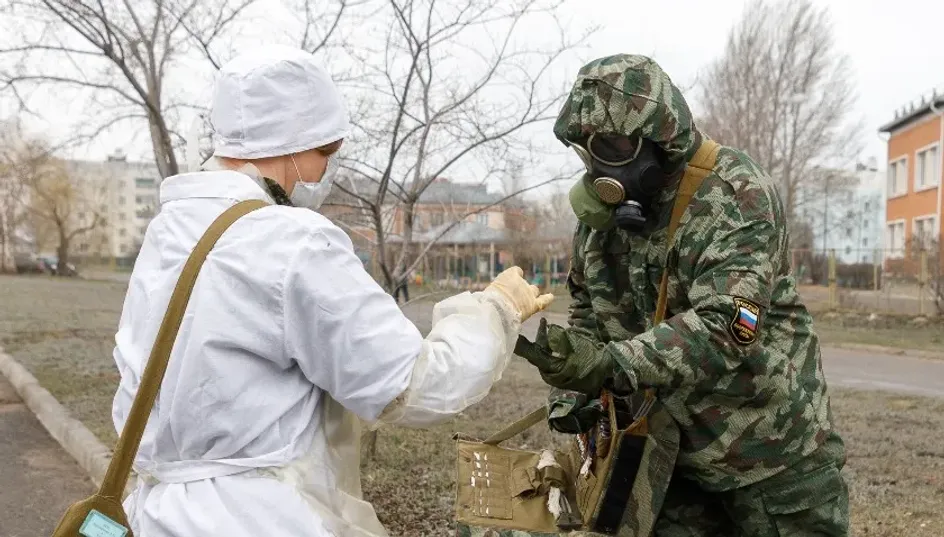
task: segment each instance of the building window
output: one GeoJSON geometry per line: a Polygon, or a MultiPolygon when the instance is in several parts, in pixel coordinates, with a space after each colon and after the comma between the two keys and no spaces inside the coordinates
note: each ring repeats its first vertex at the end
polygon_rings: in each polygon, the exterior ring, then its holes
{"type": "Polygon", "coordinates": [[[904,257],[904,248],[905,244],[904,229],[905,223],[902,221],[887,223],[886,231],[887,237],[886,243],[888,247],[887,257],[895,259],[899,259],[904,257]]]}
{"type": "Polygon", "coordinates": [[[888,197],[893,197],[903,195],[907,193],[907,159],[903,158],[888,164],[887,178],[888,186],[887,191],[888,197]]]}
{"type": "Polygon", "coordinates": [[[865,211],[869,211],[870,209],[870,201],[866,201],[864,204],[864,209],[865,211]]]}
{"type": "Polygon", "coordinates": [[[934,187],[939,184],[939,174],[938,165],[939,159],[938,146],[934,145],[916,153],[915,186],[916,190],[934,187]]]}
{"type": "Polygon", "coordinates": [[[152,178],[136,178],[135,183],[136,187],[143,188],[155,187],[155,180],[152,178]]]}
{"type": "Polygon", "coordinates": [[[480,224],[484,225],[488,225],[488,213],[484,212],[477,214],[477,222],[480,224]]]}
{"type": "Polygon", "coordinates": [[[863,238],[862,241],[862,246],[864,247],[868,247],[868,240],[867,238],[863,238]]]}
{"type": "Polygon", "coordinates": [[[934,216],[914,218],[914,241],[923,248],[928,248],[936,237],[935,228],[936,230],[936,217],[934,216]]]}
{"type": "Polygon", "coordinates": [[[119,199],[119,204],[122,205],[126,204],[127,200],[128,199],[124,196],[120,196],[119,199]]]}
{"type": "Polygon", "coordinates": [[[83,243],[82,245],[81,243],[79,250],[84,253],[88,251],[89,249],[89,245],[85,243],[83,243]]]}
{"type": "Polygon", "coordinates": [[[123,237],[126,236],[126,229],[122,228],[119,231],[119,236],[123,237]]]}
{"type": "Polygon", "coordinates": [[[123,254],[127,254],[128,250],[128,246],[126,244],[122,244],[120,247],[120,253],[123,254]]]}

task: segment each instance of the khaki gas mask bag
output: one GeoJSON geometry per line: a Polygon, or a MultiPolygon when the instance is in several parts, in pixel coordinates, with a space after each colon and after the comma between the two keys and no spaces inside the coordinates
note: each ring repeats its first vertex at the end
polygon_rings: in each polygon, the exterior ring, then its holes
{"type": "Polygon", "coordinates": [[[551,537],[582,526],[580,517],[575,508],[574,468],[568,452],[548,450],[537,452],[504,448],[499,444],[547,419],[547,409],[542,406],[484,441],[478,441],[460,435],[456,436],[458,448],[456,515],[458,537],[478,537],[507,535],[498,531],[514,530],[514,537],[551,537]]]}
{"type": "Polygon", "coordinates": [[[172,295],[140,382],[136,395],[104,478],[98,492],[92,496],[70,506],[57,525],[51,537],[133,537],[127,517],[122,505],[122,497],[149,416],[166,371],[171,352],[198,274],[207,256],[220,237],[237,219],[268,204],[259,200],[247,200],[234,205],[225,211],[212,223],[193,249],[182,271],[172,295]]]}
{"type": "MultiPolygon", "coordinates": [[[[548,537],[575,530],[622,537],[649,537],[661,510],[678,454],[680,433],[678,426],[656,397],[654,389],[632,396],[629,414],[618,411],[614,395],[605,391],[601,396],[606,416],[586,434],[576,435],[571,449],[565,452],[532,452],[503,448],[497,445],[547,418],[547,409],[543,406],[485,441],[477,441],[457,435],[458,446],[456,520],[458,537],[484,537],[488,535],[513,535],[517,537],[548,537]],[[546,461],[553,459],[558,469],[547,471],[546,461]]],[[[720,147],[714,141],[705,140],[687,166],[680,184],[667,233],[667,244],[671,244],[684,211],[715,164],[720,147]]],[[[661,280],[654,324],[663,322],[667,308],[668,270],[667,265],[661,280]]]]}

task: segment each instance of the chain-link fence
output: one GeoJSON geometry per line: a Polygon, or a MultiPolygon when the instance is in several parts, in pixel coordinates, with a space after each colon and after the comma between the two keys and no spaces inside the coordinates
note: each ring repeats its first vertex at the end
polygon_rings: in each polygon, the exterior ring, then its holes
{"type": "Polygon", "coordinates": [[[861,249],[795,250],[791,251],[791,267],[800,287],[800,294],[812,310],[853,310],[879,313],[929,316],[944,313],[944,276],[937,248],[925,246],[920,248],[884,249],[861,249]]]}

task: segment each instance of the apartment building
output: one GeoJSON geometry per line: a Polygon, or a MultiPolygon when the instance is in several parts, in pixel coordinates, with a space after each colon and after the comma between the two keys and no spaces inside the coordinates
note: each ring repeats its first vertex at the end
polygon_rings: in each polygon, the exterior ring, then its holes
{"type": "Polygon", "coordinates": [[[885,232],[886,240],[886,259],[894,261],[907,258],[912,244],[940,241],[942,233],[941,220],[942,195],[940,186],[942,171],[942,148],[944,144],[944,92],[937,90],[895,111],[893,120],[880,128],[880,132],[888,135],[885,232]]]}
{"type": "Polygon", "coordinates": [[[129,161],[121,154],[116,154],[103,161],[66,161],[67,172],[82,193],[76,215],[76,226],[87,226],[98,216],[105,221],[92,231],[78,236],[72,246],[72,256],[108,262],[115,260],[120,264],[130,264],[140,245],[147,227],[159,208],[158,188],[161,178],[155,164],[129,161]]]}
{"type": "Polygon", "coordinates": [[[857,164],[854,170],[818,169],[814,171],[814,180],[807,183],[797,193],[797,217],[808,226],[810,240],[809,249],[816,252],[834,251],[838,262],[845,264],[872,263],[880,260],[884,241],[885,207],[885,176],[873,158],[870,162],[857,164]]]}

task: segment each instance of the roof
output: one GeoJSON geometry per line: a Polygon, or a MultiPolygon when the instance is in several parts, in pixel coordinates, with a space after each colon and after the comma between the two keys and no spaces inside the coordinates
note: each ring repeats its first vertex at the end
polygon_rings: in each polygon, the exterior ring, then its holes
{"type": "MultiPolygon", "coordinates": [[[[420,203],[464,204],[479,205],[488,205],[498,203],[504,197],[500,194],[488,192],[486,184],[472,184],[458,183],[447,180],[437,180],[430,184],[422,193],[419,198],[420,203]]],[[[405,189],[410,189],[408,184],[405,189]]]]}
{"type": "Polygon", "coordinates": [[[944,93],[939,94],[935,89],[930,96],[926,95],[920,98],[920,101],[914,101],[895,111],[894,119],[879,128],[879,132],[884,133],[889,133],[906,125],[912,123],[929,115],[934,113],[932,107],[937,109],[939,114],[944,114],[944,93]]]}
{"type": "MultiPolygon", "coordinates": [[[[495,192],[489,192],[486,184],[466,183],[453,182],[447,179],[439,179],[430,184],[419,196],[418,204],[455,205],[489,205],[496,204],[504,198],[502,194],[495,192]]],[[[360,195],[370,199],[376,196],[377,182],[361,178],[353,178],[349,176],[338,180],[338,184],[349,191],[355,191],[360,195]]],[[[392,204],[401,192],[400,187],[392,182],[388,185],[387,202],[392,204]]],[[[339,192],[330,197],[328,203],[332,201],[336,202],[347,197],[337,189],[339,192]]],[[[404,184],[403,190],[409,191],[411,184],[404,184]]]]}
{"type": "MultiPolygon", "coordinates": [[[[449,227],[452,223],[443,224],[424,232],[414,234],[413,243],[423,243],[435,241],[439,244],[483,244],[508,242],[510,238],[507,230],[493,229],[477,221],[462,221],[457,224],[439,237],[443,230],[449,227]]],[[[390,236],[388,240],[392,242],[402,242],[401,236],[390,236]]]]}

